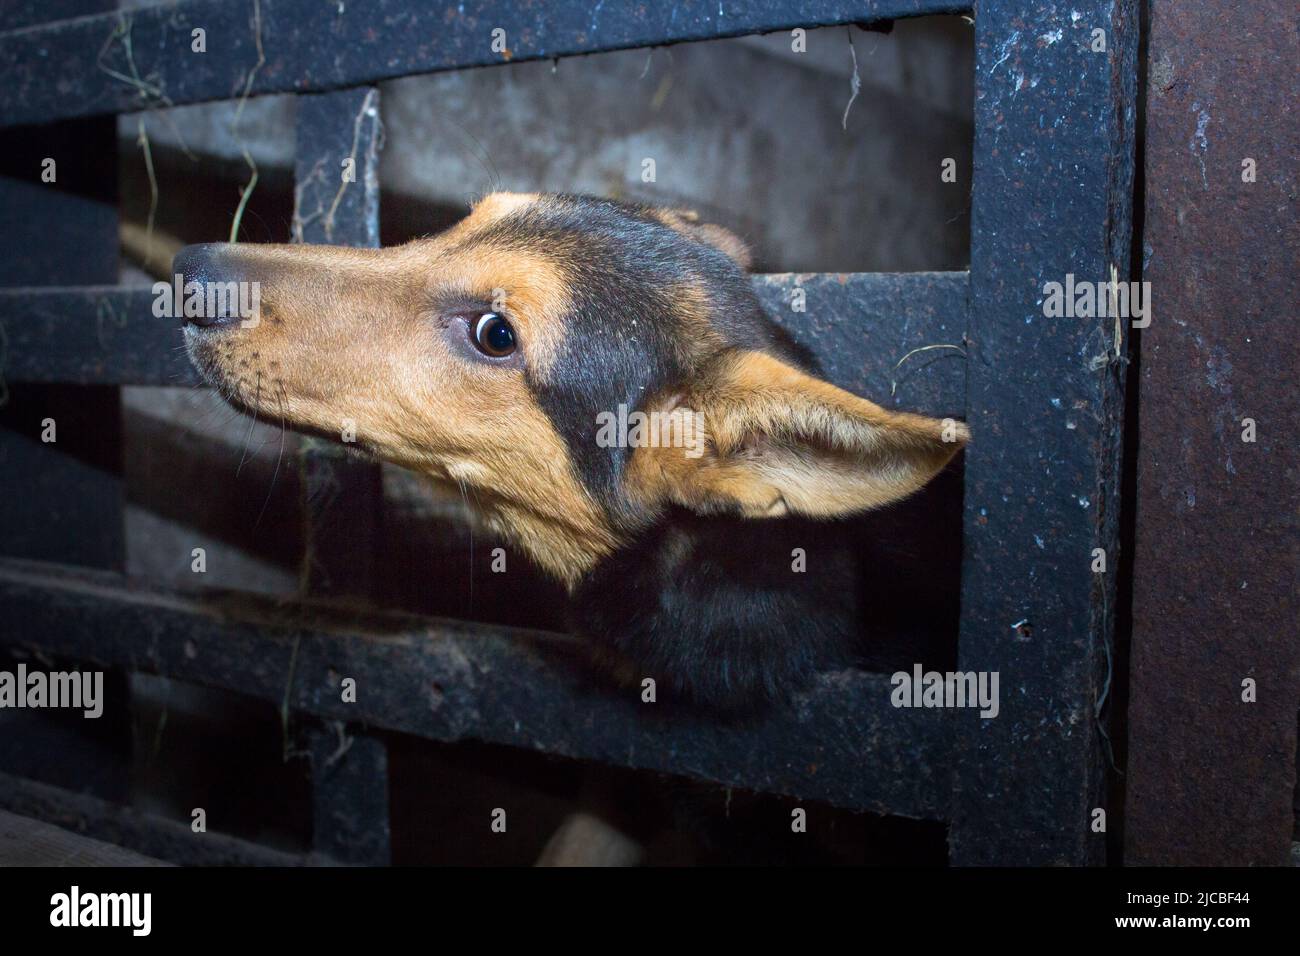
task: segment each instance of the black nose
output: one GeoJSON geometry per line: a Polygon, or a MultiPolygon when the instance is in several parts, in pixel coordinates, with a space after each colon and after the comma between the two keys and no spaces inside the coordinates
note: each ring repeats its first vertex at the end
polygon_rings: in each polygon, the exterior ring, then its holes
{"type": "Polygon", "coordinates": [[[241,278],[227,265],[223,265],[223,251],[229,250],[227,244],[211,243],[184,246],[175,256],[173,262],[173,273],[181,276],[185,298],[189,298],[193,287],[190,283],[197,283],[203,291],[203,308],[185,316],[189,324],[204,328],[239,324],[242,320],[238,313],[239,297],[237,284],[241,278]]]}

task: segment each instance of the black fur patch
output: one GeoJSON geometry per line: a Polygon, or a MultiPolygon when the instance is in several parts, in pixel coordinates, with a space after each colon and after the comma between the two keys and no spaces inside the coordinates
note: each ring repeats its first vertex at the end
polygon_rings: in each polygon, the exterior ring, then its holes
{"type": "Polygon", "coordinates": [[[679,233],[637,207],[597,198],[561,195],[547,197],[506,216],[474,235],[474,241],[535,252],[547,257],[564,273],[574,305],[565,319],[566,333],[549,378],[530,380],[538,402],[565,441],[581,479],[615,519],[623,509],[618,484],[631,450],[597,446],[597,413],[616,412],[620,403],[632,411],[642,408],[645,401],[685,382],[693,372],[682,362],[682,338],[696,333],[683,326],[676,297],[684,283],[705,289],[710,301],[710,323],[726,342],[737,347],[766,350],[797,360],[791,340],[764,314],[745,272],[722,251],[679,233]]]}
{"type": "Polygon", "coordinates": [[[623,503],[619,483],[631,450],[597,446],[598,412],[641,409],[647,400],[685,385],[700,370],[687,367],[682,337],[697,334],[684,320],[677,296],[684,285],[705,291],[709,304],[707,320],[726,348],[760,350],[815,374],[815,363],[764,312],[752,290],[750,277],[724,252],[675,231],[642,209],[597,198],[551,196],[497,220],[472,240],[543,254],[565,274],[573,304],[552,372],[530,381],[538,402],[563,437],[582,480],[633,544],[601,562],[575,589],[569,606],[573,631],[590,639],[609,668],[637,680],[654,677],[664,696],[733,715],[761,708],[809,685],[817,672],[854,658],[863,597],[852,524],[799,519],[753,520],[726,515],[702,516],[677,508],[652,527],[637,527],[623,503]],[[807,574],[792,571],[792,549],[803,548],[812,567],[807,574]]]}
{"type": "Polygon", "coordinates": [[[733,713],[787,700],[792,693],[807,688],[816,673],[851,659],[860,612],[860,592],[847,524],[799,519],[754,520],[724,516],[702,517],[680,510],[639,538],[635,545],[603,561],[572,594],[571,617],[575,631],[598,639],[605,661],[615,670],[631,665],[633,680],[655,679],[662,702],[676,701],[733,713]],[[811,571],[797,574],[792,567],[792,549],[802,548],[811,571]]]}

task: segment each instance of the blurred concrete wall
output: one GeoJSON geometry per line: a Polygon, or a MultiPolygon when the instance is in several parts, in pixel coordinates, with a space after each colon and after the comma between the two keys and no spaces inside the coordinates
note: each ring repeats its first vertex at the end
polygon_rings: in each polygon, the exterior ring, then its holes
{"type": "Polygon", "coordinates": [[[418,201],[391,210],[388,228],[396,234],[418,233],[422,218],[458,217],[472,198],[494,188],[592,193],[658,204],[686,206],[738,231],[756,247],[759,271],[903,271],[964,268],[969,254],[966,188],[939,182],[942,159],[952,156],[968,171],[971,130],[971,30],[960,18],[900,22],[889,35],[859,31],[839,28],[811,32],[805,53],[793,53],[788,33],[643,50],[405,78],[383,88],[386,139],[380,180],[385,188],[418,201]],[[863,86],[844,123],[855,53],[863,86]],[[645,161],[654,161],[655,182],[643,181],[645,161]]]}

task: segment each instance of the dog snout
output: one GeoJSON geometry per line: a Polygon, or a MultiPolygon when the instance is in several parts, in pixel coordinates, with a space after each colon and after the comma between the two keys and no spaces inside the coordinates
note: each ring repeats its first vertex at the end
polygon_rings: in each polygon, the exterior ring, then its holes
{"type": "Polygon", "coordinates": [[[185,319],[188,323],[202,328],[219,327],[238,324],[242,318],[237,307],[239,300],[237,296],[224,295],[227,288],[236,288],[242,277],[229,263],[229,257],[222,253],[228,249],[227,243],[209,243],[184,246],[175,256],[173,262],[173,273],[179,275],[187,293],[197,284],[204,294],[204,309],[186,309],[185,319]],[[222,291],[223,295],[219,297],[207,294],[209,289],[222,291]],[[212,303],[218,303],[213,307],[207,307],[212,303]]]}

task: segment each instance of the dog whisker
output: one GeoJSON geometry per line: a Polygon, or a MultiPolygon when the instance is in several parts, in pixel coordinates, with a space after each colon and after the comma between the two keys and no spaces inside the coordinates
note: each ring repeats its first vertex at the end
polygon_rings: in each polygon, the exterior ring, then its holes
{"type": "Polygon", "coordinates": [[[255,530],[259,527],[261,521],[264,516],[271,501],[282,463],[284,452],[287,427],[284,411],[284,391],[282,387],[276,394],[277,403],[280,410],[280,425],[279,448],[269,487],[262,507],[253,526],[255,530]]]}
{"type": "Polygon", "coordinates": [[[235,473],[238,478],[248,457],[249,445],[255,427],[257,423],[260,410],[260,395],[261,375],[259,370],[256,381],[254,400],[252,404],[253,415],[245,438],[240,460],[235,473]]]}

